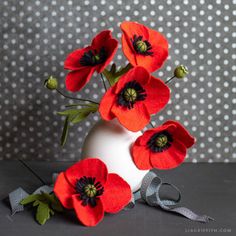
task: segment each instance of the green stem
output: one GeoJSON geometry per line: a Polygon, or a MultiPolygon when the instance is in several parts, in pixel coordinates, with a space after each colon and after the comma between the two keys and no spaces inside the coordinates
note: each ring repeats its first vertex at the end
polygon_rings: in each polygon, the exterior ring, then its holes
{"type": "Polygon", "coordinates": [[[103,84],[105,91],[107,91],[107,89],[104,78],[102,73],[100,73],[103,84]]]}
{"type": "Polygon", "coordinates": [[[68,96],[62,93],[60,90],[56,89],[57,92],[61,95],[66,98],[75,100],[88,102],[96,104],[100,104],[96,102],[88,99],[77,98],[68,96]]]}
{"type": "Polygon", "coordinates": [[[152,123],[152,121],[150,121],[150,126],[151,124],[152,128],[156,128],[155,127],[152,123]]]}
{"type": "Polygon", "coordinates": [[[46,183],[35,171],[26,164],[23,160],[19,159],[17,160],[32,173],[43,185],[46,185],[46,183]]]}
{"type": "Polygon", "coordinates": [[[171,82],[175,77],[174,75],[173,77],[172,77],[165,82],[165,84],[167,84],[171,82]]]}
{"type": "Polygon", "coordinates": [[[92,105],[90,104],[81,104],[77,103],[79,104],[73,104],[65,105],[65,107],[72,107],[81,106],[85,106],[89,107],[92,105]]]}

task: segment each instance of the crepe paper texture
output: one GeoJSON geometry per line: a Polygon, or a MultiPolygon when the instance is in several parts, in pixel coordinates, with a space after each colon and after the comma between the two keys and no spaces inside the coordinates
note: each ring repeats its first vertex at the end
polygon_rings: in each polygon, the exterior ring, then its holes
{"type": "Polygon", "coordinates": [[[144,134],[137,138],[131,149],[132,154],[134,162],[138,168],[142,170],[146,170],[154,168],[161,169],[169,169],[174,168],[180,165],[184,160],[186,155],[187,149],[191,147],[195,142],[195,140],[185,128],[179,123],[171,120],[166,122],[162,125],[156,128],[151,129],[147,130],[144,134]]]}
{"type": "Polygon", "coordinates": [[[130,201],[132,193],[129,184],[125,181],[117,174],[109,173],[105,164],[97,158],[88,158],[88,159],[82,160],[73,165],[64,172],[60,173],[55,183],[54,190],[55,195],[57,196],[63,206],[67,209],[74,209],[78,219],[81,223],[87,226],[95,226],[104,218],[104,212],[111,213],[116,213],[123,209],[130,201]]]}
{"type": "Polygon", "coordinates": [[[108,121],[113,119],[116,117],[121,124],[126,128],[131,131],[138,131],[143,129],[150,121],[150,115],[155,114],[165,107],[169,100],[170,96],[170,92],[168,87],[161,80],[150,75],[148,71],[144,67],[136,66],[123,75],[116,84],[109,89],[103,97],[100,104],[99,111],[103,119],[108,121]]]}

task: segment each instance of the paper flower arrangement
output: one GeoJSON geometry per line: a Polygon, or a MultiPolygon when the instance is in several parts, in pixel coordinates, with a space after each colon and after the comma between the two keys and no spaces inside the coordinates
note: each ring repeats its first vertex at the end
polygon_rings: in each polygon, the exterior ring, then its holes
{"type": "MultiPolygon", "coordinates": [[[[188,73],[187,67],[181,65],[174,69],[174,75],[164,83],[161,79],[154,77],[151,73],[161,68],[168,56],[168,43],[165,37],[160,33],[141,24],[134,22],[122,22],[121,27],[122,33],[122,50],[129,63],[124,67],[119,68],[113,63],[109,69],[107,68],[113,59],[118,47],[118,42],[112,35],[111,31],[106,30],[96,35],[89,46],[71,52],[67,57],[64,64],[64,68],[69,71],[65,79],[66,89],[72,92],[80,92],[92,78],[95,72],[100,75],[105,89],[105,93],[99,102],[65,95],[58,88],[58,81],[52,76],[45,81],[45,86],[49,89],[56,91],[67,98],[79,101],[79,103],[67,105],[68,109],[57,113],[66,117],[60,144],[64,145],[66,141],[70,124],[75,124],[82,121],[91,114],[98,111],[102,119],[106,121],[117,120],[122,127],[132,132],[141,131],[151,123],[151,117],[161,111],[167,104],[170,98],[170,90],[167,84],[174,78],[184,78],[188,73]]],[[[98,158],[94,157],[80,161],[59,175],[54,186],[54,193],[65,208],[74,210],[80,222],[87,226],[94,226],[103,219],[104,212],[115,213],[121,210],[131,201],[132,191],[128,183],[116,173],[109,173],[105,164],[98,158]]],[[[148,129],[135,140],[130,147],[130,151],[134,165],[140,170],[163,169],[175,168],[184,161],[188,149],[194,144],[195,140],[180,123],[170,120],[159,126],[148,129]]]]}

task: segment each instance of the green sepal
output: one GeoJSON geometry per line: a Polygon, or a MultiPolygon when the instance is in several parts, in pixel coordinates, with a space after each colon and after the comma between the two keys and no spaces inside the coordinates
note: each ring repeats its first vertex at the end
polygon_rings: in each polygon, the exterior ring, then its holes
{"type": "Polygon", "coordinates": [[[128,64],[124,67],[122,67],[118,70],[116,69],[116,65],[114,64],[113,63],[110,69],[110,70],[105,69],[103,72],[102,72],[107,79],[110,85],[113,86],[117,81],[118,83],[119,78],[124,74],[129,71],[132,67],[132,66],[130,63],[128,64]]]}

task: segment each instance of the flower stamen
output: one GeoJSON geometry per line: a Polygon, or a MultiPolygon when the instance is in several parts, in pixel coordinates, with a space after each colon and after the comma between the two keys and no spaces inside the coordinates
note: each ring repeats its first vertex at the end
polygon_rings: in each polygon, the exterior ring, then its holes
{"type": "Polygon", "coordinates": [[[138,36],[134,35],[132,40],[132,37],[131,40],[134,50],[139,54],[145,55],[145,56],[149,55],[153,55],[153,52],[151,51],[152,47],[148,40],[143,40],[143,36],[138,36]]]}
{"type": "Polygon", "coordinates": [[[171,145],[171,143],[173,140],[172,136],[166,131],[162,131],[155,134],[150,138],[147,144],[147,145],[151,151],[156,152],[163,152],[163,151],[168,149],[171,145]]]}
{"type": "Polygon", "coordinates": [[[145,89],[135,80],[132,81],[128,82],[127,82],[124,87],[120,92],[118,95],[118,104],[125,107],[129,107],[127,108],[130,109],[134,107],[134,105],[136,102],[145,100],[147,96],[145,89]]]}
{"type": "Polygon", "coordinates": [[[97,54],[97,52],[95,49],[94,51],[90,50],[89,51],[84,53],[85,54],[81,57],[80,61],[80,64],[84,66],[95,66],[97,65],[105,62],[107,57],[106,52],[104,47],[102,48],[101,49],[97,54]]]}
{"type": "Polygon", "coordinates": [[[80,198],[82,201],[82,205],[85,206],[89,204],[90,206],[95,207],[97,203],[96,202],[97,199],[103,194],[104,190],[104,189],[100,182],[96,182],[96,178],[83,176],[78,180],[77,181],[76,186],[75,188],[77,193],[80,194],[80,198]]]}

